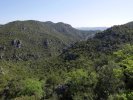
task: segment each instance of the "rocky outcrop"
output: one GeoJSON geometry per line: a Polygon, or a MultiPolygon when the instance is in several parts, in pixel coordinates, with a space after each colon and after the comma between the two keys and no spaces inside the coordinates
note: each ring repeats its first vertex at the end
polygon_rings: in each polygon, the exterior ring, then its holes
{"type": "Polygon", "coordinates": [[[19,40],[15,40],[17,39],[13,40],[12,40],[11,44],[17,48],[21,48],[22,44],[23,43],[19,40]]]}
{"type": "Polygon", "coordinates": [[[45,42],[43,43],[45,48],[49,48],[48,47],[51,43],[52,41],[47,39],[43,41],[45,42]]]}

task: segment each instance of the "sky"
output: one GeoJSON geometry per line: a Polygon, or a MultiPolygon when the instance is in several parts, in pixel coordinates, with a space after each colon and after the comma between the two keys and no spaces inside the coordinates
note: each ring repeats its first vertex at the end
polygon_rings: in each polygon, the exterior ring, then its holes
{"type": "Polygon", "coordinates": [[[100,27],[98,26],[106,27],[110,27],[110,26],[123,24],[128,22],[133,21],[133,0],[0,0],[0,24],[4,24],[12,21],[19,20],[30,20],[49,21],[58,22],[62,22],[70,24],[74,27],[100,27]]]}

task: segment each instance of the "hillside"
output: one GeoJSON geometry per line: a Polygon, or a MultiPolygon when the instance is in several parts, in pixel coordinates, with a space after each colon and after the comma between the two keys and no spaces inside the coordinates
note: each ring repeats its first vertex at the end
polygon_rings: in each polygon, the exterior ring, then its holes
{"type": "Polygon", "coordinates": [[[100,54],[101,53],[109,54],[118,49],[122,47],[120,46],[128,43],[131,44],[133,44],[133,22],[129,22],[131,23],[123,24],[125,25],[114,26],[102,32],[97,33],[93,38],[86,40],[88,41],[83,41],[78,43],[78,41],[71,49],[70,47],[70,51],[74,51],[79,52],[77,51],[81,52],[78,54],[85,52],[86,52],[90,55],[92,53],[100,54]]]}
{"type": "Polygon", "coordinates": [[[0,50],[1,54],[0,67],[0,99],[5,100],[62,100],[132,100],[133,96],[133,39],[133,22],[122,25],[112,27],[102,32],[99,32],[94,35],[86,40],[82,41],[78,38],[87,37],[88,32],[83,31],[84,35],[82,36],[80,32],[74,29],[69,25],[63,23],[59,23],[45,22],[46,23],[31,21],[22,22],[27,24],[23,24],[17,21],[18,22],[13,22],[3,26],[0,30],[0,41],[1,45],[0,50]],[[54,53],[56,49],[52,49],[56,47],[61,48],[68,45],[58,56],[52,56],[48,59],[46,55],[53,50],[54,53]],[[21,60],[13,60],[12,55],[21,60]],[[44,42],[45,38],[52,41],[50,42],[44,42]],[[75,34],[70,34],[72,30],[75,34]],[[70,46],[69,42],[74,43],[70,46]],[[42,59],[38,59],[38,57],[42,57],[42,59]],[[39,44],[44,43],[44,46],[39,44]],[[57,28],[61,26],[63,28],[57,28]],[[6,57],[6,60],[2,59],[6,57]],[[51,42],[51,47],[49,48],[51,42]],[[75,38],[74,36],[78,36],[75,38]]]}
{"type": "Polygon", "coordinates": [[[60,57],[64,63],[64,67],[71,72],[71,74],[77,75],[76,76],[71,75],[73,76],[70,77],[74,79],[70,83],[70,87],[71,91],[74,91],[71,93],[75,93],[74,97],[80,98],[81,100],[85,97],[89,100],[89,99],[96,100],[119,100],[123,99],[132,100],[133,96],[133,85],[132,87],[133,81],[133,22],[132,22],[122,25],[114,26],[102,32],[97,33],[94,37],[85,41],[78,42],[74,45],[69,48],[65,51],[64,51],[60,57]],[[80,81],[76,81],[81,77],[84,78],[84,76],[88,73],[90,74],[86,76],[86,80],[82,79],[80,81]],[[78,74],[79,74],[81,75],[79,77],[78,74]],[[73,90],[74,85],[75,89],[73,90]]]}
{"type": "Polygon", "coordinates": [[[55,56],[61,53],[63,48],[64,48],[78,41],[84,40],[85,38],[91,34],[94,34],[91,32],[92,33],[77,30],[75,29],[71,26],[67,24],[59,22],[60,23],[46,22],[42,22],[30,20],[28,21],[17,21],[11,22],[5,25],[1,26],[0,31],[0,57],[4,59],[14,59],[21,60],[36,59],[40,58],[49,57],[55,56]]]}

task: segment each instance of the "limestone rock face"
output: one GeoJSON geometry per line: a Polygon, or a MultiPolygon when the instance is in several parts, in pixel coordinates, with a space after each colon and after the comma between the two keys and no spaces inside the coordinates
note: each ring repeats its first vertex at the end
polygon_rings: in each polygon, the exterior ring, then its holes
{"type": "Polygon", "coordinates": [[[12,40],[11,44],[17,48],[21,48],[22,44],[23,43],[19,40],[15,40],[17,39],[13,40],[12,40]]]}
{"type": "Polygon", "coordinates": [[[49,47],[47,46],[51,43],[50,42],[48,39],[44,41],[44,45],[47,49],[49,47]]]}

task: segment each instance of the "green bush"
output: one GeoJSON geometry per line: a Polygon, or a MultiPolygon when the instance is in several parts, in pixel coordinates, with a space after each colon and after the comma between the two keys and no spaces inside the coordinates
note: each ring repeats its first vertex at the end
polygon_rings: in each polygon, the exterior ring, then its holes
{"type": "Polygon", "coordinates": [[[36,79],[27,79],[23,81],[23,86],[24,84],[23,89],[23,90],[22,94],[25,95],[29,95],[30,96],[34,95],[38,97],[42,97],[43,93],[42,84],[43,83],[36,79]]]}

